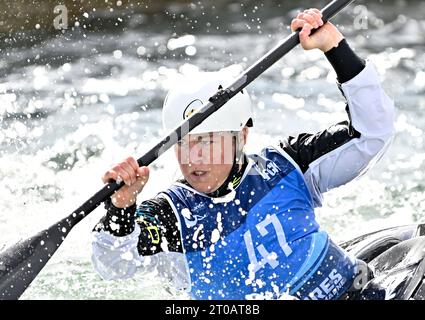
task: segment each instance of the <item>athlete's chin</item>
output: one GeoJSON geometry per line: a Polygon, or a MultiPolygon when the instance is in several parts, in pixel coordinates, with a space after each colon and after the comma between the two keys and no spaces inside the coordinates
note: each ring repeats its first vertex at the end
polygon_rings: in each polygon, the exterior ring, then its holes
{"type": "Polygon", "coordinates": [[[218,188],[214,185],[217,184],[211,181],[197,181],[193,179],[187,179],[187,180],[192,187],[199,192],[205,193],[209,193],[214,191],[218,188]]]}

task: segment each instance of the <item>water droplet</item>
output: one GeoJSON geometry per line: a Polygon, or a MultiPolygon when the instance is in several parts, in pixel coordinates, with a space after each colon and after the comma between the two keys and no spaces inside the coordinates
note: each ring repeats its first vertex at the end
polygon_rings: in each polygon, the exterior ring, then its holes
{"type": "Polygon", "coordinates": [[[123,54],[122,55],[122,51],[120,50],[115,50],[114,52],[113,50],[113,55],[115,59],[121,59],[123,54]]]}

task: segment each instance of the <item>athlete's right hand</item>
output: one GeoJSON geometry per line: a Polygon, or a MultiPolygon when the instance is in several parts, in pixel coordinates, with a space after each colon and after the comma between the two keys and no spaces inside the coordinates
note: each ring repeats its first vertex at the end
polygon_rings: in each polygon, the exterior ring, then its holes
{"type": "Polygon", "coordinates": [[[133,205],[136,201],[137,195],[141,192],[149,177],[149,171],[148,167],[139,167],[137,161],[132,157],[128,157],[128,158],[114,166],[103,175],[102,180],[106,185],[111,179],[119,183],[124,180],[125,185],[113,194],[111,198],[113,205],[118,208],[125,208],[133,205]]]}

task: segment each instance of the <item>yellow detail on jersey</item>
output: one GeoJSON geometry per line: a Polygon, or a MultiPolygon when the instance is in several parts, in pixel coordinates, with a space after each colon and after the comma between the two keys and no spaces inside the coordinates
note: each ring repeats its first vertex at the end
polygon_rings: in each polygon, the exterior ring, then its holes
{"type": "Polygon", "coordinates": [[[142,223],[146,226],[146,230],[148,231],[153,244],[159,244],[160,242],[160,234],[157,226],[153,225],[150,225],[148,221],[145,220],[143,216],[140,216],[136,218],[136,222],[140,224],[142,223]]]}
{"type": "Polygon", "coordinates": [[[232,182],[231,182],[233,186],[233,188],[235,188],[239,185],[241,181],[241,177],[238,177],[234,178],[232,182]]]}
{"type": "Polygon", "coordinates": [[[157,226],[148,226],[147,229],[149,233],[152,240],[152,244],[159,244],[160,240],[160,236],[159,231],[157,226]]]}

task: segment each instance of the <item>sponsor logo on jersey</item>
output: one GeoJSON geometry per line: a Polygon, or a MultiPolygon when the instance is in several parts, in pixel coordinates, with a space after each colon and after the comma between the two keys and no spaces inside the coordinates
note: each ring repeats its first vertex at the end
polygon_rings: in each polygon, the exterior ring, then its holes
{"type": "Polygon", "coordinates": [[[205,216],[198,215],[196,214],[192,214],[190,210],[187,208],[185,208],[181,210],[181,214],[183,217],[187,228],[190,228],[196,225],[197,223],[205,218],[205,216]]]}
{"type": "Polygon", "coordinates": [[[325,279],[312,291],[308,295],[304,300],[330,300],[340,295],[340,290],[348,280],[342,276],[336,269],[333,269],[325,279]]]}
{"type": "Polygon", "coordinates": [[[260,159],[256,159],[256,165],[258,169],[259,174],[263,177],[263,179],[267,181],[271,179],[278,174],[281,170],[277,165],[277,164],[272,161],[259,158],[260,159]]]}

